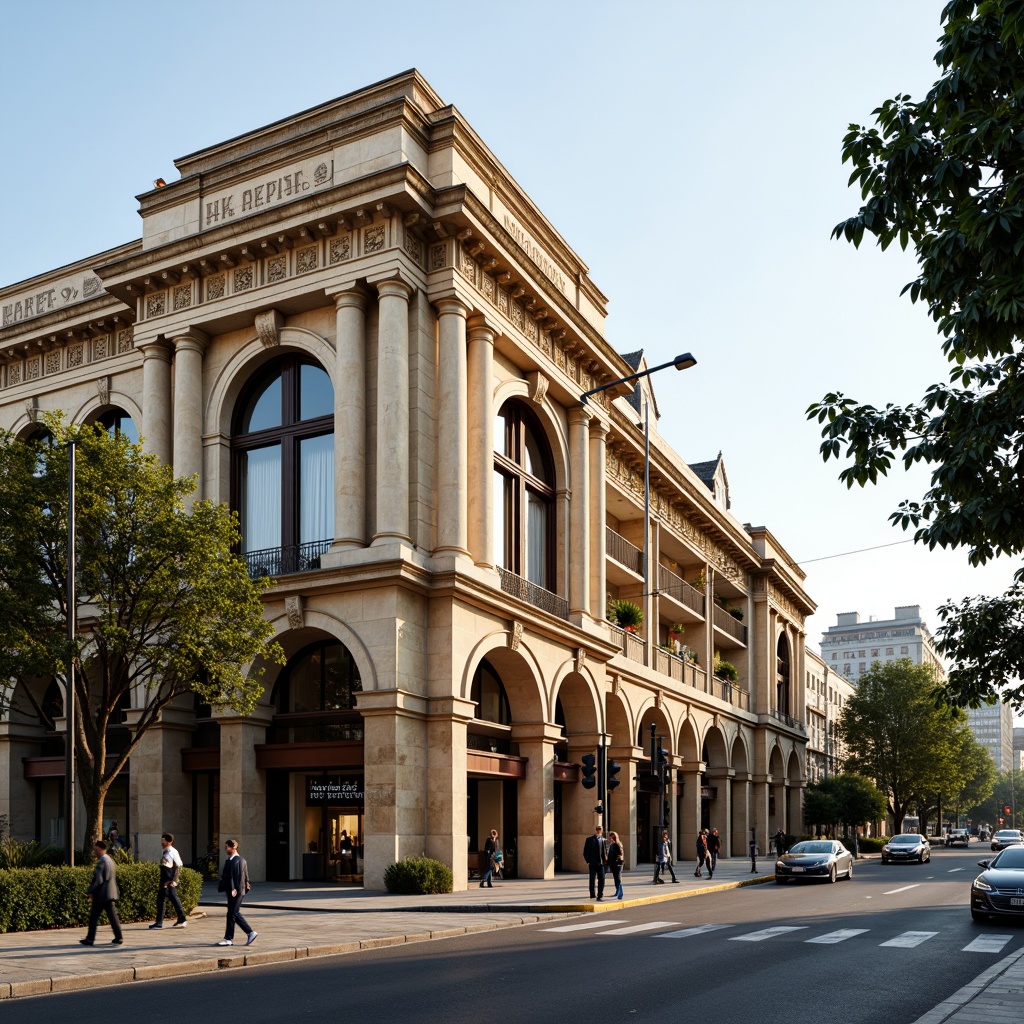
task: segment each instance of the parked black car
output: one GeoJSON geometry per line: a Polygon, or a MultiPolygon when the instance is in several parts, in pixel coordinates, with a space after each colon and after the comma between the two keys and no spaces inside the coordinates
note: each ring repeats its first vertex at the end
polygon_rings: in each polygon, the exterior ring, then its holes
{"type": "Polygon", "coordinates": [[[991,914],[1006,917],[1011,916],[1024,919],[1024,845],[1016,845],[1004,849],[993,858],[977,862],[984,870],[971,884],[971,915],[975,922],[986,921],[991,914]]]}

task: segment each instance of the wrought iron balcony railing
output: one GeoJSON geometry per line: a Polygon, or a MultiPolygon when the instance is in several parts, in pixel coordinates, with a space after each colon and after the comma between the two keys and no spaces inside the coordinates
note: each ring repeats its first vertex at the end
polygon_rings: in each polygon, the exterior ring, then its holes
{"type": "Polygon", "coordinates": [[[330,547],[334,540],[326,539],[303,544],[261,549],[244,553],[250,577],[255,578],[266,576],[272,577],[314,570],[321,568],[321,557],[330,547]]]}

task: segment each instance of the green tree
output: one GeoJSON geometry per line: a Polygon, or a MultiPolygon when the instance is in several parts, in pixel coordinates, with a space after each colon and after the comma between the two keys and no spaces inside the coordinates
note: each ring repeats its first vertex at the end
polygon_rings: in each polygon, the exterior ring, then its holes
{"type": "Polygon", "coordinates": [[[901,831],[903,818],[910,806],[918,801],[922,793],[938,792],[954,751],[962,747],[966,715],[956,708],[936,706],[933,696],[936,685],[935,669],[930,665],[914,665],[907,657],[886,663],[876,663],[860,677],[857,692],[847,701],[837,726],[848,751],[844,766],[845,771],[869,777],[886,796],[896,833],[901,831]]]}
{"type": "MultiPolygon", "coordinates": [[[[943,30],[936,58],[941,77],[920,101],[899,94],[873,111],[874,126],[851,125],[843,143],[843,161],[852,164],[851,185],[859,186],[863,203],[858,213],[838,225],[832,234],[859,246],[866,232],[884,249],[894,242],[915,248],[920,274],[904,288],[912,301],[925,303],[942,339],[942,348],[952,365],[948,381],[932,384],[919,402],[879,409],[834,391],[810,407],[807,415],[822,424],[822,457],[850,460],[839,476],[848,486],[874,483],[899,460],[907,468],[919,463],[931,468],[930,486],[921,500],[905,500],[889,518],[931,549],[966,547],[971,564],[982,564],[998,555],[1020,556],[1024,545],[1024,371],[1021,340],[1024,329],[1024,47],[1024,4],[1019,0],[952,0],[942,10],[943,30]]],[[[1002,595],[953,601],[941,607],[938,646],[954,665],[939,696],[960,706],[975,707],[997,693],[1020,710],[1024,700],[1024,568],[1002,595]]]]}
{"type": "MultiPolygon", "coordinates": [[[[191,690],[204,702],[248,713],[261,695],[259,661],[280,660],[280,648],[271,641],[272,625],[264,619],[261,595],[269,580],[250,581],[244,560],[232,551],[239,539],[237,521],[225,506],[206,501],[185,505],[195,487],[124,438],[93,427],[71,427],[56,417],[46,420],[50,436],[29,442],[0,433],[0,678],[67,678],[69,666],[75,665],[76,733],[74,738],[77,775],[87,812],[85,836],[87,846],[101,835],[105,796],[143,736],[173,699],[191,690]],[[67,638],[69,440],[76,441],[76,604],[79,627],[73,644],[67,638]],[[108,748],[108,727],[119,724],[128,738],[108,748]],[[255,661],[255,670],[246,673],[242,667],[255,661]]],[[[36,711],[45,720],[47,711],[37,702],[36,711]]]]}
{"type": "Polygon", "coordinates": [[[997,773],[990,752],[977,741],[969,728],[958,727],[950,741],[935,752],[935,781],[938,790],[918,794],[915,802],[921,818],[921,827],[923,832],[932,815],[938,815],[940,831],[944,818],[986,798],[994,786],[997,773]]]}
{"type": "Polygon", "coordinates": [[[886,797],[871,780],[860,775],[843,773],[825,778],[818,783],[809,785],[806,790],[804,819],[806,824],[828,825],[833,826],[837,824],[855,828],[869,821],[875,821],[884,817],[887,809],[886,797]]]}
{"type": "Polygon", "coordinates": [[[975,824],[987,823],[994,828],[999,828],[998,820],[1001,816],[1005,819],[1003,827],[1021,827],[1024,815],[1024,771],[1018,769],[1004,772],[998,775],[992,788],[988,795],[971,806],[968,815],[975,824]],[[1014,807],[1018,810],[1015,822],[1011,820],[1014,807]],[[1006,816],[1005,807],[1011,807],[1011,814],[1006,816]]]}

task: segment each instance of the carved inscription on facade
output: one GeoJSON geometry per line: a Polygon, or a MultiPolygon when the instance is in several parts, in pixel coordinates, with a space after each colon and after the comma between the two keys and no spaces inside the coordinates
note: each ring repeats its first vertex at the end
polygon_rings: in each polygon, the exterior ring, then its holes
{"type": "Polygon", "coordinates": [[[216,226],[239,216],[245,216],[267,208],[296,200],[313,191],[334,184],[334,160],[320,156],[283,168],[277,172],[251,179],[227,191],[211,196],[204,196],[201,205],[204,229],[216,226]]]}
{"type": "Polygon", "coordinates": [[[504,227],[520,247],[538,267],[545,276],[556,285],[564,295],[568,284],[556,265],[515,220],[507,213],[504,218],[504,227]]]}
{"type": "Polygon", "coordinates": [[[23,321],[47,314],[98,295],[103,291],[101,281],[91,271],[59,280],[51,287],[39,289],[0,301],[0,326],[8,327],[23,321]]]}

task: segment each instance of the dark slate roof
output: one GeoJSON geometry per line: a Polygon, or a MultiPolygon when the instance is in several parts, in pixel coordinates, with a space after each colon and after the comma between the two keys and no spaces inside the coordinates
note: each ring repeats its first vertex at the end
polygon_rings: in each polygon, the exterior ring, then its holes
{"type": "MultiPolygon", "coordinates": [[[[638,381],[634,383],[632,393],[626,396],[626,400],[639,416],[642,414],[641,392],[642,383],[638,381]]],[[[639,370],[645,350],[641,349],[629,353],[623,354],[622,357],[627,364],[635,371],[639,370]]]]}
{"type": "Polygon", "coordinates": [[[713,460],[689,464],[689,468],[702,480],[709,489],[713,491],[715,474],[722,459],[722,453],[719,452],[717,458],[713,460]]]}

